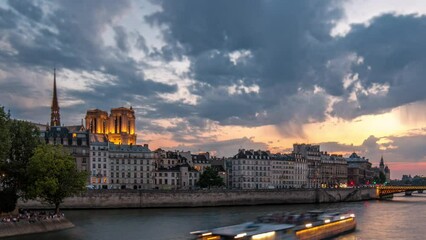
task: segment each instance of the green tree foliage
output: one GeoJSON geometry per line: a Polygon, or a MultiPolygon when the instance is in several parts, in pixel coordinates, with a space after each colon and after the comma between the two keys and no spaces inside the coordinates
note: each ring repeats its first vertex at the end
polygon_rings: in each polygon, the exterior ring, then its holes
{"type": "Polygon", "coordinates": [[[4,107],[0,107],[0,167],[5,163],[10,151],[11,145],[10,134],[9,132],[10,118],[9,114],[5,114],[4,107]]]}
{"type": "Polygon", "coordinates": [[[383,184],[386,182],[386,175],[382,172],[380,170],[380,175],[379,173],[380,177],[379,175],[380,183],[383,184]]]}
{"type": "Polygon", "coordinates": [[[36,148],[40,143],[39,138],[39,131],[37,127],[31,123],[25,121],[15,120],[11,120],[10,125],[10,132],[11,146],[8,158],[9,159],[6,168],[8,184],[18,190],[26,191],[27,182],[27,176],[26,169],[30,159],[33,155],[36,148]]]}
{"type": "Polygon", "coordinates": [[[14,209],[18,198],[18,194],[25,191],[27,175],[25,170],[29,160],[39,142],[38,138],[39,134],[38,129],[32,124],[27,122],[10,119],[10,114],[4,112],[4,107],[0,107],[0,193],[1,203],[0,212],[8,211],[5,209],[14,209]]]}
{"type": "Polygon", "coordinates": [[[67,196],[68,198],[85,190],[85,186],[87,175],[85,172],[78,172],[73,157],[59,145],[41,145],[36,148],[35,152],[28,165],[27,170],[29,183],[26,198],[35,198],[37,197],[46,202],[55,205],[56,213],[59,213],[59,206],[67,196]]]}
{"type": "Polygon", "coordinates": [[[386,177],[384,173],[380,171],[379,174],[379,176],[375,176],[374,178],[374,182],[377,184],[384,184],[386,181],[386,177]]]}
{"type": "Polygon", "coordinates": [[[225,185],[222,178],[218,175],[218,172],[214,169],[209,167],[205,169],[205,170],[200,176],[199,180],[197,183],[198,186],[204,188],[216,187],[220,187],[225,185]]]}

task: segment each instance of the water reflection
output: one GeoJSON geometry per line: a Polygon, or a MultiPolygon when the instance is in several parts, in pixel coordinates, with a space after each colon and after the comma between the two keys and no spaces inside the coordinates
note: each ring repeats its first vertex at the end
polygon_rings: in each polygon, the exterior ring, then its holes
{"type": "Polygon", "coordinates": [[[76,226],[75,228],[58,232],[25,236],[10,239],[30,240],[34,239],[47,240],[59,239],[64,240],[78,239],[85,240],[100,240],[133,239],[160,240],[172,239],[176,240],[189,239],[189,231],[234,224],[253,219],[260,215],[278,211],[306,211],[315,209],[339,211],[354,211],[358,220],[358,226],[356,232],[337,238],[343,240],[366,239],[426,239],[426,228],[424,224],[426,220],[426,194],[416,194],[411,197],[399,196],[390,201],[372,201],[348,203],[329,204],[277,205],[237,207],[148,209],[104,210],[91,210],[67,211],[66,215],[76,226]]]}

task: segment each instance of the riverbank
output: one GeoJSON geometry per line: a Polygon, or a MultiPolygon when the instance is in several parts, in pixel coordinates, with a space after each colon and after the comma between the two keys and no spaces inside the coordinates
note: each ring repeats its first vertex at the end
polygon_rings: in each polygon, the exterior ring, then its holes
{"type": "Polygon", "coordinates": [[[62,230],[74,227],[74,225],[64,217],[54,218],[46,219],[34,222],[27,221],[11,222],[0,222],[0,238],[7,237],[23,235],[38,233],[42,233],[54,231],[62,230]]]}
{"type": "MultiPolygon", "coordinates": [[[[67,198],[61,206],[62,209],[90,209],[97,208],[101,209],[116,208],[150,208],[173,207],[202,207],[225,206],[261,205],[274,204],[318,203],[348,202],[376,199],[378,198],[375,188],[349,188],[347,189],[291,189],[269,190],[204,190],[184,191],[134,190],[91,190],[78,196],[67,198]]],[[[46,209],[54,207],[37,201],[28,201],[26,202],[19,202],[19,207],[23,208],[38,209],[46,209]]]]}

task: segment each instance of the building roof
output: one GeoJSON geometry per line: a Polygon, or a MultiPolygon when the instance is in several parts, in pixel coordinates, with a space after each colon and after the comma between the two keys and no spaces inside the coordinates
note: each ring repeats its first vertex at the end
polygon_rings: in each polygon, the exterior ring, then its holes
{"type": "Polygon", "coordinates": [[[232,158],[237,159],[245,159],[250,157],[251,159],[251,156],[256,157],[258,157],[258,159],[265,159],[270,156],[269,152],[265,151],[259,150],[256,151],[252,150],[239,149],[239,152],[232,158]]]}
{"type": "Polygon", "coordinates": [[[72,125],[70,126],[64,126],[71,132],[78,132],[85,131],[85,129],[83,125],[72,125]]]}
{"type": "Polygon", "coordinates": [[[108,141],[107,137],[103,134],[89,134],[89,137],[90,143],[99,143],[97,142],[107,143],[108,141]]]}
{"type": "Polygon", "coordinates": [[[151,153],[151,150],[148,149],[148,147],[141,145],[119,145],[111,143],[109,146],[109,150],[112,151],[129,152],[140,152],[151,153]]]}

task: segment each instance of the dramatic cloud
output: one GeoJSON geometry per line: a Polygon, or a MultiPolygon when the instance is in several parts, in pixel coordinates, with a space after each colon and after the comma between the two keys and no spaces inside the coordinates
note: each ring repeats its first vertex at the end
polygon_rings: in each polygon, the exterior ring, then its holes
{"type": "MultiPolygon", "coordinates": [[[[421,128],[426,120],[415,112],[425,106],[425,74],[426,26],[425,7],[400,7],[383,2],[369,3],[364,13],[359,11],[359,1],[259,1],[195,0],[173,1],[48,1],[10,1],[0,3],[0,103],[11,109],[14,117],[39,122],[48,122],[52,83],[52,70],[56,65],[62,118],[65,124],[78,124],[88,108],[98,108],[108,110],[113,107],[130,106],[137,110],[139,138],[154,143],[156,135],[175,147],[180,145],[229,154],[236,151],[235,145],[247,148],[285,149],[293,144],[286,139],[309,140],[314,133],[306,131],[307,125],[337,122],[351,123],[361,117],[384,114],[399,108],[415,105],[415,110],[392,121],[416,119],[418,125],[405,127],[405,129],[421,128]],[[262,142],[247,140],[244,136],[253,136],[252,131],[257,131],[262,142]],[[233,129],[245,129],[241,132],[229,134],[233,129]],[[261,132],[263,128],[273,129],[271,133],[261,132]],[[282,148],[275,140],[282,137],[282,148]]],[[[390,129],[385,133],[367,132],[355,146],[347,145],[350,139],[323,138],[324,148],[344,152],[352,149],[374,158],[382,151],[391,156],[390,163],[405,159],[412,162],[421,161],[426,154],[417,143],[423,140],[424,132],[413,135],[390,129]]],[[[315,134],[331,135],[318,130],[315,134]]]]}
{"type": "MultiPolygon", "coordinates": [[[[305,1],[288,2],[281,1],[253,2],[246,4],[241,1],[190,1],[178,2],[162,1],[161,5],[163,10],[149,17],[148,20],[155,24],[167,26],[164,31],[165,38],[170,46],[162,51],[168,60],[171,50],[177,58],[184,56],[189,57],[191,64],[191,76],[200,83],[193,88],[191,92],[201,96],[196,108],[201,117],[212,119],[227,125],[237,125],[256,126],[268,124],[281,124],[295,119],[301,123],[324,120],[328,102],[325,94],[314,94],[314,87],[318,79],[314,70],[326,60],[324,53],[328,48],[329,42],[333,40],[329,33],[334,25],[330,24],[341,16],[341,12],[337,5],[332,2],[313,3],[305,1]],[[253,86],[256,91],[247,91],[253,86]],[[316,106],[310,105],[312,99],[316,106]]],[[[326,89],[334,94],[339,93],[338,87],[341,79],[327,79],[333,88],[326,89]]]]}
{"type": "Polygon", "coordinates": [[[426,24],[426,17],[411,15],[405,16],[385,15],[373,19],[370,25],[355,25],[349,33],[339,41],[339,46],[347,51],[356,53],[363,62],[352,66],[351,73],[357,75],[353,82],[347,88],[346,98],[333,106],[333,113],[341,117],[349,119],[362,115],[387,111],[393,108],[417,101],[425,100],[426,96],[422,90],[426,87],[426,80],[424,82],[426,57],[423,53],[426,49],[426,35],[424,31],[426,24]],[[349,98],[352,93],[355,98],[349,98]]]}
{"type": "Polygon", "coordinates": [[[259,149],[263,150],[267,148],[267,144],[260,142],[256,142],[246,137],[243,138],[220,141],[208,142],[201,144],[197,144],[189,146],[183,145],[178,146],[173,148],[168,148],[171,150],[182,150],[186,151],[190,150],[190,151],[195,153],[200,152],[205,152],[207,151],[216,156],[221,157],[230,157],[235,155],[238,153],[238,149],[243,149],[241,148],[248,149],[259,150],[259,149]]]}
{"type": "MultiPolygon", "coordinates": [[[[85,77],[84,72],[96,73],[100,77],[104,78],[103,82],[89,80],[83,89],[59,89],[60,97],[69,100],[82,100],[76,107],[62,107],[63,111],[80,117],[89,108],[102,108],[107,109],[120,105],[141,104],[146,102],[160,100],[158,94],[165,93],[172,93],[176,91],[176,85],[159,83],[144,77],[143,69],[145,64],[127,55],[131,47],[131,41],[126,30],[115,23],[120,18],[132,7],[129,1],[104,1],[100,2],[74,1],[62,1],[51,3],[27,1],[9,1],[9,9],[0,9],[8,15],[8,20],[17,26],[13,30],[7,26],[0,29],[1,35],[1,44],[8,46],[0,51],[0,65],[2,70],[6,72],[15,72],[21,69],[28,71],[44,71],[44,78],[52,79],[52,70],[55,65],[59,69],[58,76],[59,81],[64,78],[66,74],[63,69],[71,70],[73,76],[67,76],[75,79],[75,84],[81,84],[78,78],[85,77]],[[116,42],[113,46],[107,45],[105,37],[108,33],[112,33],[116,42]]],[[[17,86],[24,86],[29,84],[28,79],[16,79],[4,78],[0,80],[0,85],[9,85],[3,89],[11,91],[16,90],[23,96],[30,96],[19,90],[17,86]],[[10,84],[13,80],[14,84],[10,84]]],[[[143,49],[142,35],[133,44],[143,49]]],[[[40,79],[36,80],[44,84],[49,82],[40,79]]],[[[17,117],[23,117],[18,108],[17,117]]],[[[2,25],[7,25],[6,20],[2,18],[2,25]]],[[[43,116],[49,116],[46,108],[43,116]]]]}

